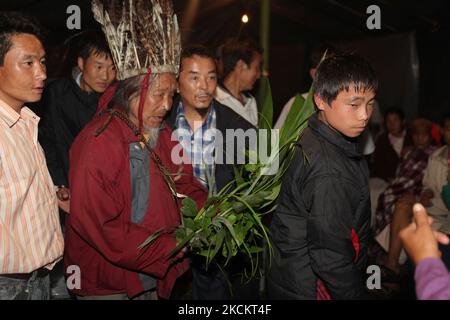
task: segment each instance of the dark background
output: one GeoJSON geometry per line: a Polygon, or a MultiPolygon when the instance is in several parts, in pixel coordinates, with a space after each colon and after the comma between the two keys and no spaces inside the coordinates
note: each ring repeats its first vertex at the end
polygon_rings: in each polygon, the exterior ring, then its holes
{"type": "MultiPolygon", "coordinates": [[[[345,50],[362,54],[371,62],[380,80],[379,100],[382,111],[391,106],[401,106],[409,119],[418,116],[424,116],[436,121],[445,113],[450,111],[450,81],[448,76],[450,69],[450,2],[443,0],[409,1],[400,0],[271,0],[269,71],[273,94],[276,117],[285,102],[297,92],[305,92],[311,84],[308,74],[307,57],[316,42],[329,42],[345,50]],[[381,8],[381,30],[369,30],[366,26],[366,21],[369,16],[366,12],[367,7],[374,4],[381,8]]],[[[174,0],[174,7],[180,22],[183,42],[196,42],[209,45],[213,49],[230,36],[251,36],[259,41],[259,22],[260,0],[174,0]],[[243,13],[247,13],[251,19],[245,26],[240,20],[243,13]],[[193,8],[191,17],[189,8],[193,8]]],[[[0,0],[0,10],[14,10],[28,13],[36,17],[48,30],[46,47],[48,52],[49,76],[53,77],[63,73],[61,61],[63,56],[65,40],[81,31],[98,27],[91,14],[89,0],[20,0],[10,1],[0,0]],[[68,6],[76,4],[81,8],[81,30],[67,30],[66,21],[69,16],[66,12],[68,6]]]]}

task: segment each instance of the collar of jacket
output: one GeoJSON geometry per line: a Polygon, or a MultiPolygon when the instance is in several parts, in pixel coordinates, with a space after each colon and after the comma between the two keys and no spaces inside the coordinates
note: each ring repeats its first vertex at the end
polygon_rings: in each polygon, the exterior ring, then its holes
{"type": "Polygon", "coordinates": [[[97,105],[101,94],[96,92],[91,92],[83,91],[72,76],[68,79],[69,81],[69,85],[70,89],[82,104],[90,108],[94,108],[94,110],[97,110],[97,105]]]}
{"type": "Polygon", "coordinates": [[[327,125],[323,122],[319,120],[317,112],[309,120],[308,124],[311,129],[318,135],[340,149],[348,156],[352,158],[362,158],[363,156],[360,145],[357,138],[353,139],[347,138],[327,125]]]}

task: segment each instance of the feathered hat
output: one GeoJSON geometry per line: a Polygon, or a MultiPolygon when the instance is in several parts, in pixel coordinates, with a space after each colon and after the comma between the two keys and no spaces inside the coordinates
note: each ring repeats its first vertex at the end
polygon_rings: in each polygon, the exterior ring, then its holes
{"type": "Polygon", "coordinates": [[[116,67],[118,80],[123,80],[146,73],[141,86],[138,116],[139,120],[139,130],[143,129],[143,120],[142,116],[145,98],[149,84],[150,74],[171,73],[178,75],[181,46],[177,17],[174,13],[171,0],[92,0],[92,10],[95,18],[102,26],[116,67]]]}
{"type": "Polygon", "coordinates": [[[178,74],[181,46],[177,18],[174,13],[171,0],[92,0],[92,9],[95,19],[101,24],[110,48],[117,71],[117,79],[122,80],[135,76],[148,73],[148,67],[152,73],[163,73],[167,72],[178,74]]]}

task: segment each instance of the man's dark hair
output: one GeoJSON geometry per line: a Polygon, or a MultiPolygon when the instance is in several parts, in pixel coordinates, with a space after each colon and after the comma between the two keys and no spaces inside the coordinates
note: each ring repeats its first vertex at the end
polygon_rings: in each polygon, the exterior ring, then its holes
{"type": "Polygon", "coordinates": [[[32,18],[22,13],[18,12],[0,12],[0,66],[3,66],[5,56],[12,46],[11,38],[16,35],[25,34],[30,34],[36,36],[43,43],[43,34],[40,25],[32,18]]]}
{"type": "Polygon", "coordinates": [[[320,44],[313,47],[309,56],[309,68],[317,68],[325,52],[326,52],[326,56],[327,58],[333,56],[333,55],[342,54],[342,52],[330,44],[320,44]]]}
{"type": "Polygon", "coordinates": [[[221,55],[224,71],[223,77],[226,78],[234,69],[238,61],[241,60],[249,66],[257,53],[262,54],[263,50],[256,42],[249,38],[245,39],[229,38],[224,44],[221,50],[221,55]]]}
{"type": "Polygon", "coordinates": [[[390,114],[394,114],[398,116],[402,121],[405,119],[405,115],[402,109],[398,107],[392,106],[394,107],[389,107],[384,113],[384,121],[386,121],[388,115],[390,114]]]}
{"type": "Polygon", "coordinates": [[[353,54],[340,54],[325,59],[318,67],[313,84],[313,90],[314,94],[318,94],[327,104],[331,105],[332,101],[335,100],[339,93],[344,90],[348,91],[351,85],[355,86],[355,90],[359,92],[371,90],[376,92],[378,88],[378,82],[371,66],[364,58],[353,54]]]}
{"type": "Polygon", "coordinates": [[[96,31],[90,31],[86,32],[79,38],[78,47],[78,57],[81,57],[85,62],[88,58],[92,54],[103,57],[111,57],[111,53],[104,35],[101,31],[94,30],[96,31]]]}
{"type": "Polygon", "coordinates": [[[211,49],[206,46],[198,44],[193,44],[187,46],[183,48],[180,59],[180,72],[182,71],[183,61],[183,60],[187,58],[191,58],[194,56],[199,56],[205,58],[210,58],[214,63],[216,62],[214,53],[213,53],[211,49]]]}

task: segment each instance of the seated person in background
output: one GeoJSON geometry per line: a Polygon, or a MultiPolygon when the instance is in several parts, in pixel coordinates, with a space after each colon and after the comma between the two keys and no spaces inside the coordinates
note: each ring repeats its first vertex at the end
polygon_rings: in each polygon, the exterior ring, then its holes
{"type": "Polygon", "coordinates": [[[423,183],[424,187],[422,197],[422,203],[427,209],[429,215],[434,218],[433,228],[450,235],[450,209],[444,202],[442,196],[442,190],[450,181],[450,113],[443,117],[443,134],[445,145],[434,152],[430,157],[428,165],[424,175],[423,183]]]}
{"type": "MultiPolygon", "coordinates": [[[[422,191],[420,194],[420,201],[424,206],[428,207],[428,213],[434,218],[433,229],[441,231],[448,234],[450,231],[448,227],[448,219],[450,211],[446,207],[441,198],[442,187],[447,183],[447,179],[448,167],[447,163],[450,141],[450,116],[445,118],[444,137],[447,145],[438,149],[431,154],[423,174],[422,187],[422,191]]],[[[395,210],[393,214],[389,232],[388,226],[376,239],[381,245],[389,243],[388,259],[386,263],[386,267],[398,274],[400,269],[399,260],[402,250],[401,242],[398,235],[399,231],[410,223],[412,218],[412,206],[417,199],[411,194],[402,198],[395,205],[395,210]]],[[[400,260],[404,261],[407,256],[403,256],[400,260]]]]}
{"type": "Polygon", "coordinates": [[[413,121],[410,126],[413,142],[413,146],[404,147],[404,154],[403,154],[394,179],[390,181],[383,193],[378,197],[375,224],[375,235],[379,234],[390,222],[394,210],[395,204],[399,199],[408,194],[415,196],[419,196],[422,190],[422,183],[423,173],[427,165],[429,156],[437,148],[431,144],[432,139],[431,134],[432,123],[428,120],[419,118],[413,121]]]}
{"type": "Polygon", "coordinates": [[[405,129],[405,124],[404,115],[401,109],[395,108],[389,108],[384,114],[384,123],[386,131],[378,136],[375,143],[375,150],[369,159],[370,181],[369,181],[371,197],[371,203],[372,219],[371,223],[372,229],[375,224],[375,220],[377,205],[377,200],[386,187],[390,180],[394,178],[401,156],[403,148],[412,144],[410,136],[405,129]]]}
{"type": "Polygon", "coordinates": [[[371,177],[376,177],[382,179],[387,182],[395,177],[396,170],[400,161],[403,148],[412,145],[411,137],[405,129],[405,124],[404,113],[399,108],[390,108],[385,113],[385,126],[387,131],[379,136],[375,144],[375,151],[373,155],[373,161],[371,169],[371,177]]]}

